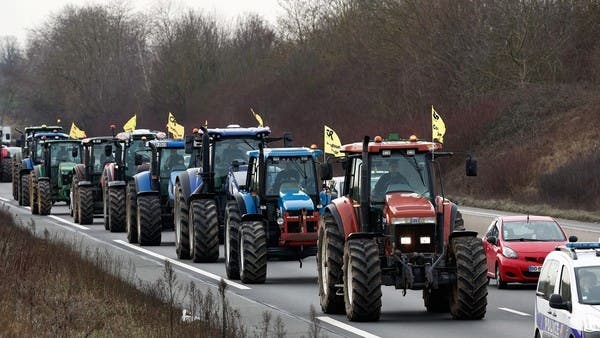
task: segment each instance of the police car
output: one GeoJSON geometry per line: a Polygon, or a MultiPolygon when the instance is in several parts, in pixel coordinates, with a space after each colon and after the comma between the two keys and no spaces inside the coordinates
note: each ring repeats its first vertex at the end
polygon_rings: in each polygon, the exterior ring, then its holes
{"type": "Polygon", "coordinates": [[[559,246],[546,257],[539,278],[536,293],[535,318],[535,337],[600,338],[600,243],[582,243],[570,242],[563,246],[559,246]]]}

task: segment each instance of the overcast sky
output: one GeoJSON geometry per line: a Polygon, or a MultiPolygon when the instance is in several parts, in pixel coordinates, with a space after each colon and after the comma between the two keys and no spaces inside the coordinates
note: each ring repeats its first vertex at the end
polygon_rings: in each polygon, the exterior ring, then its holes
{"type": "MultiPolygon", "coordinates": [[[[47,20],[52,13],[58,13],[65,5],[107,4],[114,3],[114,0],[0,0],[0,36],[16,36],[20,43],[24,44],[29,30],[38,26],[47,20]]],[[[278,4],[278,0],[170,0],[179,8],[183,7],[203,10],[215,15],[224,22],[232,22],[240,15],[251,13],[258,13],[274,25],[276,18],[282,11],[278,4]]],[[[120,3],[124,3],[138,11],[147,12],[154,6],[168,0],[116,0],[120,3]]]]}

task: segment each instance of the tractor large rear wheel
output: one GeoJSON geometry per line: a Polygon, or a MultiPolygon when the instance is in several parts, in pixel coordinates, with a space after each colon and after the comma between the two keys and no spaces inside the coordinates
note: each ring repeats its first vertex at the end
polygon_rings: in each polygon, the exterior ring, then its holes
{"type": "Polygon", "coordinates": [[[19,201],[20,201],[19,205],[25,206],[29,206],[30,196],[30,185],[29,174],[22,174],[20,178],[20,188],[19,201]]]}
{"type": "Polygon", "coordinates": [[[19,196],[19,183],[20,178],[19,175],[19,171],[20,165],[17,163],[16,159],[12,159],[13,163],[12,170],[12,192],[14,199],[20,203],[19,196]]]}
{"type": "Polygon", "coordinates": [[[174,199],[174,222],[175,232],[176,252],[178,259],[190,259],[190,244],[189,215],[188,209],[184,199],[181,185],[178,181],[175,186],[174,199]]]}
{"type": "Polygon", "coordinates": [[[125,210],[122,206],[126,204],[126,191],[122,186],[117,188],[108,188],[108,220],[109,228],[111,232],[124,232],[126,227],[125,210]]]}
{"type": "Polygon", "coordinates": [[[8,157],[9,158],[5,158],[1,159],[0,168],[0,180],[3,182],[11,182],[12,178],[12,169],[13,171],[12,164],[12,158],[8,157]]]}
{"type": "Polygon", "coordinates": [[[236,201],[228,201],[226,206],[225,217],[226,222],[225,227],[224,245],[226,273],[229,279],[240,279],[239,258],[239,231],[241,219],[239,208],[236,201]]]}
{"type": "Polygon", "coordinates": [[[38,196],[36,203],[38,204],[38,210],[40,215],[48,215],[51,213],[52,203],[52,194],[49,180],[43,180],[38,182],[37,186],[38,190],[37,196],[38,196]]]}
{"type": "Polygon", "coordinates": [[[79,180],[75,177],[73,177],[73,180],[71,186],[70,200],[71,214],[75,223],[79,223],[79,214],[78,205],[79,197],[77,185],[79,180]]]}
{"type": "Polygon", "coordinates": [[[267,273],[267,247],[265,230],[263,222],[257,221],[251,222],[242,222],[240,226],[239,238],[240,246],[239,248],[240,278],[243,283],[247,283],[256,284],[265,282],[267,273]]]}
{"type": "Polygon", "coordinates": [[[373,239],[362,238],[348,240],[345,245],[343,274],[344,282],[344,295],[346,314],[347,318],[352,321],[375,321],[379,320],[382,305],[381,300],[382,295],[381,288],[381,275],[379,253],[378,247],[373,239]]]}
{"type": "Polygon", "coordinates": [[[458,237],[452,239],[451,258],[456,265],[456,281],[451,287],[450,310],[452,318],[466,320],[481,319],[485,316],[487,304],[487,275],[486,258],[481,240],[475,237],[458,237]]]}
{"type": "Polygon", "coordinates": [[[110,230],[108,215],[109,203],[108,190],[108,186],[106,182],[105,182],[102,190],[102,194],[103,214],[103,221],[105,229],[106,230],[110,230]]]}
{"type": "Polygon", "coordinates": [[[33,214],[39,214],[38,195],[38,180],[36,175],[32,172],[29,177],[30,197],[29,203],[32,215],[33,214]]]}
{"type": "Polygon", "coordinates": [[[77,203],[78,209],[79,223],[83,225],[89,224],[93,223],[94,210],[93,189],[94,188],[86,186],[82,186],[77,189],[79,194],[77,203]]]}
{"type": "Polygon", "coordinates": [[[339,285],[342,285],[343,281],[342,271],[344,246],[342,236],[339,232],[336,221],[330,213],[323,214],[324,225],[319,230],[317,259],[318,269],[318,277],[320,301],[321,306],[324,313],[335,314],[340,314],[345,312],[343,294],[338,294],[339,285]]]}
{"type": "Polygon", "coordinates": [[[130,182],[127,186],[126,207],[126,218],[127,238],[129,243],[138,243],[137,220],[137,201],[136,194],[137,194],[134,182],[130,182]]]}
{"type": "Polygon", "coordinates": [[[219,227],[217,213],[217,208],[213,199],[199,199],[191,201],[189,213],[190,225],[190,244],[191,250],[190,255],[194,262],[216,262],[219,256],[219,227]]]}
{"type": "Polygon", "coordinates": [[[137,198],[137,217],[138,239],[141,246],[156,246],[161,244],[161,234],[162,230],[161,217],[161,210],[160,199],[158,195],[142,195],[137,198]]]}

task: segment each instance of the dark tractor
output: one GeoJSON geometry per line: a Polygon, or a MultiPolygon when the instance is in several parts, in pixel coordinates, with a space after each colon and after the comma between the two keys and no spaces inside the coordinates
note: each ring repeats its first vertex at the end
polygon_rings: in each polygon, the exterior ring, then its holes
{"type": "Polygon", "coordinates": [[[142,156],[146,164],[150,158],[150,149],[147,145],[148,141],[158,138],[166,138],[165,133],[152,131],[145,129],[137,129],[131,132],[122,132],[114,135],[115,125],[111,126],[114,137],[114,161],[107,163],[104,167],[101,180],[104,223],[105,229],[114,232],[124,232],[127,228],[127,219],[125,207],[127,195],[127,185],[132,179],[137,172],[138,167],[135,163],[135,154],[142,156]]]}
{"type": "MultiPolygon", "coordinates": [[[[381,285],[393,286],[398,289],[422,290],[426,309],[431,312],[450,312],[454,319],[481,319],[485,315],[487,303],[487,279],[486,259],[481,241],[475,231],[465,231],[462,218],[455,204],[436,193],[434,176],[440,177],[439,187],[442,183],[438,158],[453,154],[439,151],[442,144],[420,141],[412,135],[410,140],[383,142],[379,136],[372,143],[367,136],[363,142],[345,145],[340,148],[345,155],[344,163],[345,173],[343,195],[326,206],[319,231],[317,262],[320,302],[325,313],[344,313],[351,321],[375,321],[379,319],[381,308],[381,285]]],[[[467,176],[476,176],[477,163],[469,156],[467,160],[467,176]]]]}
{"type": "Polygon", "coordinates": [[[20,205],[27,206],[30,204],[30,174],[34,167],[42,162],[42,147],[38,146],[39,141],[43,139],[48,140],[66,140],[70,139],[69,135],[60,132],[63,128],[59,126],[43,126],[26,127],[21,136],[22,149],[20,162],[14,159],[15,167],[13,173],[13,195],[20,205]]]}
{"type": "MultiPolygon", "coordinates": [[[[167,228],[173,229],[173,203],[174,195],[171,187],[178,173],[187,169],[188,155],[186,160],[183,140],[155,140],[149,142],[152,156],[148,170],[136,174],[128,185],[128,190],[126,211],[128,223],[127,227],[128,239],[130,243],[140,243],[140,245],[161,245],[161,231],[167,228]]],[[[136,164],[141,165],[143,160],[141,155],[137,153],[136,164]]]]}
{"type": "Polygon", "coordinates": [[[219,241],[223,236],[223,227],[227,205],[232,202],[233,197],[239,186],[239,182],[245,182],[245,168],[233,169],[232,162],[237,166],[247,163],[248,159],[247,151],[258,149],[258,144],[265,141],[271,130],[267,127],[253,128],[242,128],[236,125],[231,125],[226,128],[220,128],[210,129],[202,128],[202,132],[186,139],[186,153],[190,155],[190,168],[178,174],[175,180],[174,193],[174,218],[177,256],[181,259],[187,259],[192,258],[194,262],[215,262],[219,255],[219,241]]]}
{"type": "Polygon", "coordinates": [[[46,215],[50,214],[52,206],[55,202],[65,202],[70,206],[70,189],[72,180],[73,170],[76,164],[81,162],[79,156],[81,144],[80,140],[51,140],[41,139],[36,146],[42,149],[41,163],[35,166],[30,175],[30,204],[32,214],[37,214],[46,215]]]}
{"type": "Polygon", "coordinates": [[[226,270],[228,278],[239,279],[245,283],[264,283],[266,279],[268,257],[276,257],[300,260],[316,254],[319,222],[322,206],[331,200],[330,195],[320,192],[320,181],[317,175],[317,158],[323,154],[321,150],[302,147],[292,148],[264,148],[260,144],[260,150],[250,151],[246,182],[235,195],[235,199],[227,204],[227,219],[225,233],[226,270]]]}

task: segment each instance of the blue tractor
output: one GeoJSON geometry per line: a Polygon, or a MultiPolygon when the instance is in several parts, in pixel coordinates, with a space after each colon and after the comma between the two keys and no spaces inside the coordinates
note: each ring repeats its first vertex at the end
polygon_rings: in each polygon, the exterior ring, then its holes
{"type": "Polygon", "coordinates": [[[278,257],[300,259],[316,255],[317,249],[317,240],[320,216],[324,206],[330,202],[332,195],[320,189],[320,179],[317,175],[317,158],[323,154],[321,150],[303,147],[287,148],[261,148],[250,152],[246,183],[235,195],[234,202],[227,205],[227,216],[225,234],[226,273],[229,279],[240,279],[244,283],[263,283],[266,278],[268,257],[278,257]]]}
{"type": "MultiPolygon", "coordinates": [[[[184,140],[154,140],[148,142],[152,156],[148,170],[142,171],[133,176],[133,180],[128,183],[128,188],[126,204],[127,236],[130,243],[140,243],[140,245],[161,245],[161,231],[165,228],[173,228],[173,183],[180,172],[186,170],[189,157],[185,157],[184,140]]],[[[139,153],[135,155],[135,165],[142,165],[143,160],[139,153]]]]}
{"type": "Polygon", "coordinates": [[[258,145],[266,141],[270,132],[269,127],[247,128],[242,128],[237,125],[231,125],[225,128],[208,129],[203,127],[201,131],[186,139],[186,153],[190,155],[190,168],[180,173],[174,181],[174,219],[177,256],[181,259],[191,259],[195,262],[215,262],[219,256],[219,238],[223,236],[223,229],[220,225],[224,224],[226,206],[231,202],[235,193],[239,187],[239,182],[245,182],[245,164],[248,159],[247,151],[258,149],[258,145]]]}

